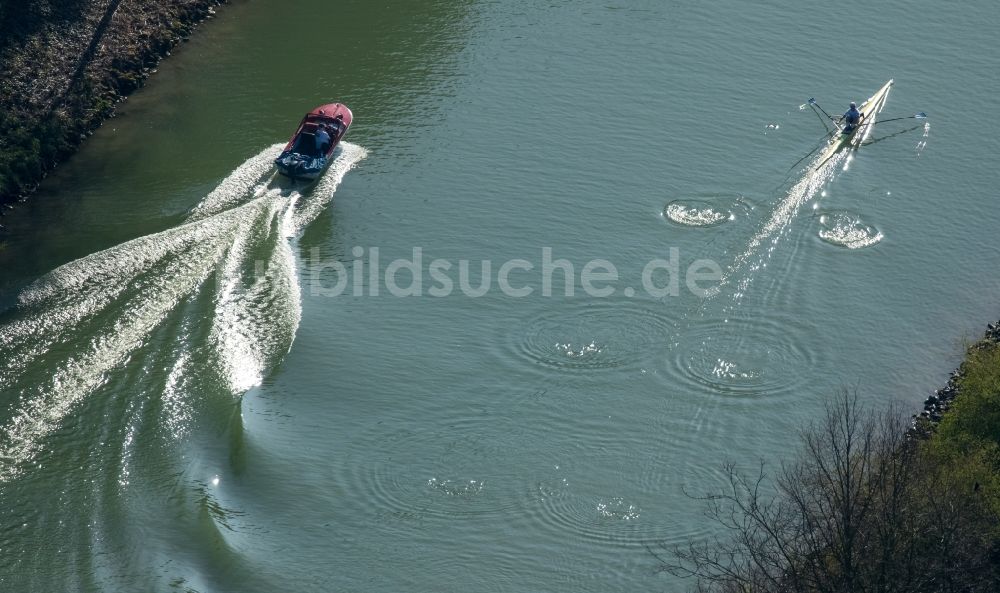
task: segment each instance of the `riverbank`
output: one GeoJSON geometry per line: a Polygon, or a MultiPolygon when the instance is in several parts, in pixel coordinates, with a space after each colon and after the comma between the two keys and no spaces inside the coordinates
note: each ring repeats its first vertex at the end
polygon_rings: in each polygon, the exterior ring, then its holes
{"type": "MultiPolygon", "coordinates": [[[[988,324],[983,338],[968,347],[966,357],[958,368],[952,372],[945,387],[937,390],[924,401],[923,411],[914,416],[915,430],[922,433],[932,432],[948,417],[948,413],[959,398],[964,402],[989,396],[988,389],[984,391],[983,384],[988,385],[992,382],[1000,385],[1000,368],[996,367],[1000,360],[992,361],[1000,346],[1000,321],[988,324]],[[962,396],[966,392],[971,392],[966,396],[962,396]]],[[[971,405],[963,403],[959,406],[971,405]]],[[[957,414],[962,414],[961,408],[957,414]]]]}
{"type": "Polygon", "coordinates": [[[46,0],[13,6],[9,3],[0,6],[0,190],[0,212],[31,194],[48,172],[72,154],[93,131],[114,114],[115,105],[141,86],[160,60],[189,36],[197,24],[213,16],[215,8],[227,0],[46,0]]]}
{"type": "MultiPolygon", "coordinates": [[[[968,347],[963,361],[957,370],[952,373],[946,387],[926,399],[923,412],[915,420],[915,427],[926,439],[926,456],[947,467],[968,484],[972,484],[976,493],[986,500],[992,513],[991,520],[999,520],[1000,514],[1000,322],[988,324],[984,337],[968,347]]],[[[998,551],[996,558],[1000,560],[1000,535],[993,541],[998,551]]]]}
{"type": "Polygon", "coordinates": [[[882,412],[861,406],[858,394],[844,394],[826,405],[826,414],[803,431],[801,451],[770,477],[761,464],[759,473],[745,473],[727,464],[729,487],[708,497],[707,516],[731,534],[713,541],[672,548],[672,559],[649,550],[675,576],[697,578],[697,591],[711,592],[746,591],[808,593],[820,591],[995,592],[1000,584],[1000,324],[989,324],[984,337],[967,348],[962,365],[952,374],[947,386],[927,399],[923,413],[915,417],[909,431],[902,428],[903,417],[893,408],[882,412]],[[762,494],[764,481],[773,482],[775,494],[762,494]]]}

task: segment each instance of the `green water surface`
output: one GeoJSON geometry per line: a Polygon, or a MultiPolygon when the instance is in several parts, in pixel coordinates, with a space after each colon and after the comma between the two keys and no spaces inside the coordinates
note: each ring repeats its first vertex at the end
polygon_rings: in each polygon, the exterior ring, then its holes
{"type": "MultiPolygon", "coordinates": [[[[992,2],[878,4],[609,2],[258,0],[234,2],[201,27],[32,199],[4,220],[9,232],[0,260],[0,591],[46,591],[676,591],[688,584],[662,572],[646,547],[697,542],[714,534],[691,497],[721,487],[723,462],[777,461],[794,450],[796,430],[841,389],[856,389],[874,406],[897,401],[913,409],[948,376],[964,339],[996,316],[1000,292],[996,176],[1000,13],[992,2]],[[272,178],[269,163],[305,111],[330,100],[349,104],[356,119],[328,175],[312,188],[272,178]],[[815,175],[806,157],[825,133],[807,98],[837,114],[895,78],[883,119],[925,111],[932,117],[876,125],[872,144],[815,175]],[[420,296],[397,297],[385,282],[392,261],[412,259],[420,251],[420,296]],[[699,259],[714,262],[724,279],[708,297],[687,288],[687,269],[699,259]],[[593,282],[611,295],[589,295],[582,269],[596,259],[619,273],[593,282]],[[679,279],[676,296],[647,289],[669,285],[673,248],[679,279]],[[447,263],[451,290],[429,274],[434,259],[447,263]],[[546,292],[545,261],[563,259],[546,292]],[[476,294],[487,261],[491,286],[476,294]],[[509,291],[498,285],[501,266],[508,266],[509,291]],[[467,290],[460,285],[461,260],[470,271],[467,290]]],[[[400,263],[395,286],[414,289],[412,271],[400,263]]]]}

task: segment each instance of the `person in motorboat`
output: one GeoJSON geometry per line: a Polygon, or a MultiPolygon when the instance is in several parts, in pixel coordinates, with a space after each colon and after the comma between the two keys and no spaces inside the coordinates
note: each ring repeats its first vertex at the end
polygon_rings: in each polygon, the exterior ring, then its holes
{"type": "Polygon", "coordinates": [[[842,119],[846,123],[842,133],[850,133],[856,128],[861,119],[862,115],[858,109],[855,102],[851,102],[848,111],[846,111],[842,119]]]}
{"type": "Polygon", "coordinates": [[[321,154],[325,154],[331,143],[331,137],[327,130],[325,125],[320,125],[315,134],[315,142],[317,151],[321,154]]]}
{"type": "Polygon", "coordinates": [[[343,127],[343,115],[338,114],[333,120],[325,124],[329,132],[335,137],[339,135],[340,131],[343,127]]]}

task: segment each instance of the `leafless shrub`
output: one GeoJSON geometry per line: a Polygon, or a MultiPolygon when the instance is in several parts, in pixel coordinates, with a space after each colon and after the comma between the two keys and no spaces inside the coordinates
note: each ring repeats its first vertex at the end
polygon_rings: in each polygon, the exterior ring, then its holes
{"type": "Polygon", "coordinates": [[[845,393],[826,407],[825,417],[802,432],[802,452],[795,461],[783,464],[772,479],[764,463],[750,476],[727,464],[728,485],[725,492],[704,498],[707,517],[722,528],[720,535],[711,540],[669,550],[651,550],[670,574],[696,578],[695,591],[725,593],[949,593],[996,592],[1000,583],[994,549],[998,521],[973,484],[962,483],[961,476],[926,452],[920,442],[907,437],[907,418],[893,409],[874,414],[861,407],[857,395],[845,393]]]}

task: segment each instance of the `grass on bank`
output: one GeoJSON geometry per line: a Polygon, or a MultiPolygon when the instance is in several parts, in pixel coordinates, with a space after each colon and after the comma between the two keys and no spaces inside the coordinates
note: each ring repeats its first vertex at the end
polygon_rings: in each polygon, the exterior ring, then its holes
{"type": "Polygon", "coordinates": [[[954,476],[969,483],[988,500],[994,512],[1000,515],[1000,344],[984,341],[971,346],[959,370],[960,374],[958,381],[959,393],[926,445],[926,454],[935,457],[938,463],[949,466],[954,476]]]}
{"type": "Polygon", "coordinates": [[[74,146],[67,137],[67,130],[55,118],[39,122],[15,118],[6,113],[0,112],[0,197],[12,198],[21,195],[31,190],[42,177],[44,173],[60,156],[69,152],[74,146]]]}

